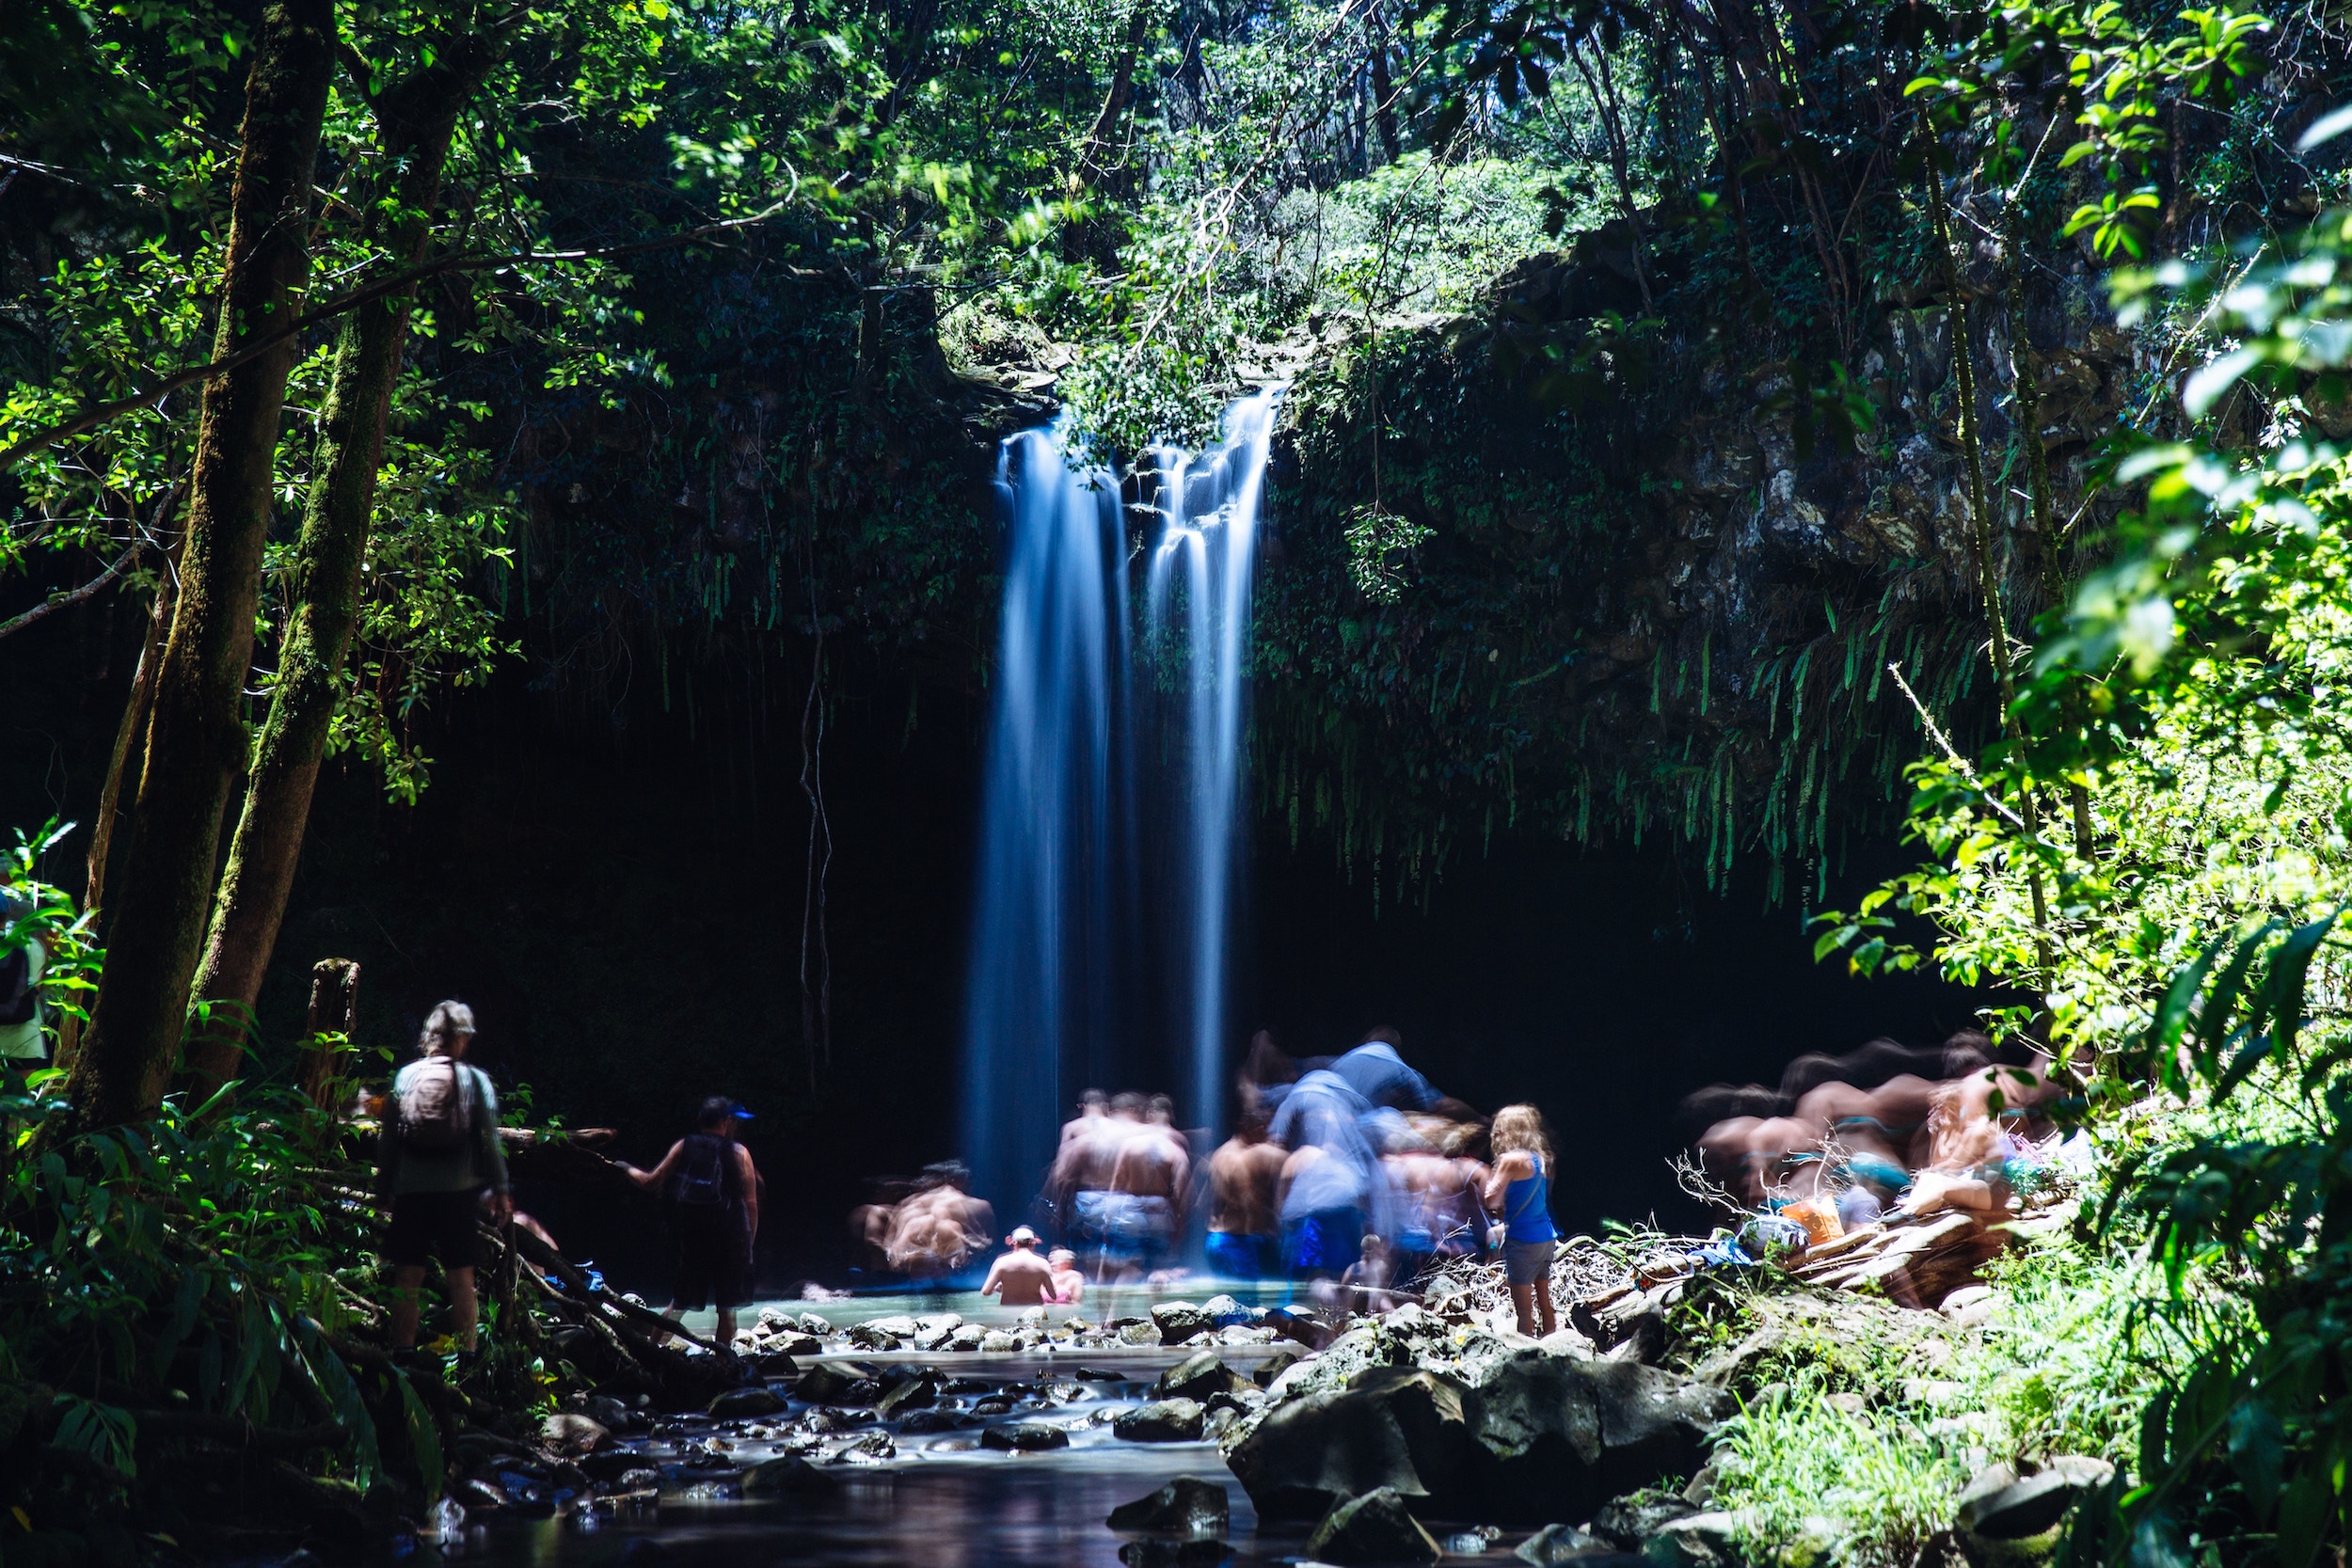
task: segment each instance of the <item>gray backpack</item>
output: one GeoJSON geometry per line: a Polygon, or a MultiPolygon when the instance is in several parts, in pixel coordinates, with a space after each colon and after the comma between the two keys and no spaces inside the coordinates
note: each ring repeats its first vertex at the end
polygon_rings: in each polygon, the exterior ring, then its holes
{"type": "Polygon", "coordinates": [[[398,1097],[398,1136],[402,1148],[410,1152],[430,1154],[446,1152],[465,1145],[473,1132],[473,1113],[467,1081],[471,1074],[453,1057],[428,1058],[409,1087],[398,1097]],[[432,1070],[436,1062],[446,1064],[446,1075],[432,1070]]]}

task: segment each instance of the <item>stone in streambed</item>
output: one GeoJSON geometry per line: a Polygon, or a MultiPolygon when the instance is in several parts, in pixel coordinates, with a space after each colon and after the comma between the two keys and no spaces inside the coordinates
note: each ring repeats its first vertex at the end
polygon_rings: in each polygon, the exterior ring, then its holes
{"type": "Polygon", "coordinates": [[[1158,1401],[1119,1413],[1113,1419],[1112,1428],[1115,1437],[1135,1442],[1183,1442],[1199,1440],[1204,1433],[1206,1414],[1200,1403],[1189,1399],[1179,1398],[1158,1401]]]}
{"type": "MultiPolygon", "coordinates": [[[[1703,1462],[1708,1436],[1723,1411],[1724,1396],[1709,1387],[1683,1383],[1645,1365],[1527,1348],[1486,1365],[1470,1385],[1463,1404],[1472,1452],[1477,1508],[1462,1510],[1513,1522],[1541,1523],[1546,1513],[1574,1517],[1666,1477],[1692,1475],[1703,1462]]],[[[1624,1548],[1636,1550],[1651,1531],[1645,1529],[1624,1548]]],[[[1692,1512],[1677,1497],[1673,1499],[1680,1512],[1692,1512]]]]}
{"type": "Polygon", "coordinates": [[[990,1427],[981,1433],[980,1443],[983,1448],[1004,1451],[1035,1451],[1069,1447],[1069,1433],[1060,1427],[1041,1422],[1024,1421],[990,1427]]]}
{"type": "Polygon", "coordinates": [[[961,1324],[951,1331],[944,1344],[945,1349],[953,1352],[977,1352],[991,1332],[983,1325],[968,1323],[961,1324]]]}
{"type": "Polygon", "coordinates": [[[839,1484],[836,1480],[797,1455],[785,1455],[765,1460],[745,1472],[740,1484],[743,1496],[822,1496],[837,1491],[839,1484]]]}
{"type": "Polygon", "coordinates": [[[1468,1513],[1466,1484],[1473,1449],[1459,1384],[1418,1368],[1367,1368],[1348,1387],[1310,1392],[1276,1407],[1227,1457],[1263,1519],[1321,1519],[1341,1502],[1385,1487],[1442,1515],[1468,1513]]]}
{"type": "Polygon", "coordinates": [[[1021,1339],[1014,1334],[1002,1330],[990,1330],[985,1333],[977,1347],[980,1352],[987,1354],[1009,1354],[1021,1349],[1021,1339]]]}
{"type": "Polygon", "coordinates": [[[1232,1550],[1224,1541],[1213,1539],[1172,1540],[1162,1538],[1146,1538],[1126,1542],[1120,1547],[1119,1560],[1127,1568],[1214,1568],[1229,1560],[1232,1550]]]}
{"type": "Polygon", "coordinates": [[[860,1385],[874,1381],[871,1369],[853,1362],[824,1362],[813,1366],[800,1377],[793,1389],[794,1398],[812,1404],[838,1404],[850,1402],[851,1390],[860,1385]]]}
{"type": "Polygon", "coordinates": [[[1163,1397],[1181,1397],[1206,1404],[1216,1394],[1230,1394],[1248,1385],[1212,1352],[1200,1351],[1165,1371],[1153,1386],[1153,1394],[1163,1397]]]}
{"type": "Polygon", "coordinates": [[[559,1414],[546,1418],[541,1424],[540,1442],[547,1449],[568,1457],[576,1457],[591,1452],[609,1440],[610,1433],[608,1426],[583,1415],[559,1414]]]}
{"type": "Polygon", "coordinates": [[[1699,1512],[1676,1494],[1654,1488],[1644,1488],[1609,1501],[1595,1513],[1590,1527],[1594,1535],[1622,1550],[1635,1552],[1643,1550],[1645,1544],[1674,1521],[1699,1512]]]}
{"type": "Polygon", "coordinates": [[[853,1324],[847,1333],[849,1343],[855,1349],[872,1352],[890,1352],[901,1348],[902,1338],[881,1326],[884,1323],[906,1326],[910,1338],[916,1330],[912,1319],[886,1319],[853,1324]]]}
{"type": "Polygon", "coordinates": [[[1383,1487],[1336,1505],[1318,1526],[1307,1544],[1307,1555],[1312,1560],[1338,1564],[1438,1563],[1444,1555],[1435,1541],[1413,1516],[1402,1496],[1393,1488],[1383,1487]]]}
{"type": "Polygon", "coordinates": [[[919,1376],[899,1382],[883,1395],[873,1407],[876,1416],[884,1420],[895,1420],[903,1414],[934,1403],[938,1396],[938,1384],[929,1376],[919,1376]]]}
{"type": "Polygon", "coordinates": [[[1154,1493],[1114,1509],[1106,1522],[1112,1529],[1190,1535],[1223,1535],[1230,1528],[1230,1501],[1225,1486],[1213,1479],[1181,1476],[1154,1493]]]}
{"type": "Polygon", "coordinates": [[[1657,1568],[1735,1568],[1742,1560],[1732,1535],[1736,1520],[1728,1512],[1713,1511],[1690,1513],[1666,1523],[1644,1544],[1643,1557],[1657,1568]]]}
{"type": "Polygon", "coordinates": [[[746,1419],[777,1414],[787,1409],[787,1401],[765,1386],[755,1386],[727,1390],[716,1396],[707,1406],[707,1414],[715,1419],[746,1419]]]}
{"type": "Polygon", "coordinates": [[[1158,1329],[1160,1343],[1175,1345],[1195,1335],[1216,1327],[1215,1318],[1200,1305],[1184,1300],[1157,1303],[1149,1309],[1152,1323],[1158,1329]]]}
{"type": "Polygon", "coordinates": [[[1555,1523],[1548,1526],[1516,1548],[1514,1556],[1538,1568],[1552,1568],[1577,1560],[1614,1552],[1610,1544],[1571,1526],[1555,1523]]]}
{"type": "Polygon", "coordinates": [[[1295,1353],[1288,1350],[1277,1351],[1252,1370],[1251,1379],[1261,1388],[1267,1388],[1286,1370],[1301,1359],[1295,1353]]]}
{"type": "Polygon", "coordinates": [[[1956,1512],[1957,1524],[1985,1540],[2014,1541],[2039,1535],[2058,1525],[2082,1494],[2106,1483],[2113,1475],[2113,1467],[2102,1460],[2065,1455],[2032,1476],[2019,1479],[2007,1465],[1994,1465],[1975,1478],[1961,1494],[1956,1512]]]}

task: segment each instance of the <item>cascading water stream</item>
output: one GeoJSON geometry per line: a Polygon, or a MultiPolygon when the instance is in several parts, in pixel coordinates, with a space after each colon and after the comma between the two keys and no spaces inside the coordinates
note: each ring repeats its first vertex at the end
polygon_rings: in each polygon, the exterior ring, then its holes
{"type": "Polygon", "coordinates": [[[1220,1121],[1228,957],[1239,873],[1237,859],[1247,645],[1257,526],[1276,393],[1270,388],[1233,405],[1226,414],[1221,446],[1196,458],[1168,447],[1154,452],[1164,520],[1161,541],[1152,554],[1147,590],[1146,646],[1179,659],[1178,683],[1184,694],[1181,743],[1170,748],[1182,771],[1179,886],[1172,891],[1185,915],[1169,953],[1182,978],[1184,1108],[1198,1124],[1216,1129],[1220,1121]],[[1181,611],[1182,642],[1172,634],[1181,611]]]}
{"type": "Polygon", "coordinates": [[[1167,1087],[1177,1096],[1179,1124],[1215,1129],[1220,1118],[1228,959],[1237,898],[1247,644],[1257,525],[1277,390],[1264,390],[1227,410],[1221,445],[1199,455],[1155,450],[1141,486],[1149,566],[1143,626],[1130,618],[1127,535],[1116,476],[1101,466],[1073,467],[1062,429],[1025,432],[1004,443],[996,483],[1009,544],[984,793],[967,1009],[963,1122],[974,1187],[1007,1221],[1025,1212],[1055,1150],[1057,1129],[1079,1087],[1167,1087]],[[1151,680],[1138,683],[1132,646],[1140,629],[1151,680]]]}

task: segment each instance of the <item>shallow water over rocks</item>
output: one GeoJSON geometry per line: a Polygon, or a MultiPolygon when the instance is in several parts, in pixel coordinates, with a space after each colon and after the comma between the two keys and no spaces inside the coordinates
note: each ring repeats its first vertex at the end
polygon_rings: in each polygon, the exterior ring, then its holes
{"type": "MultiPolygon", "coordinates": [[[[1016,1354],[833,1351],[795,1359],[803,1372],[820,1367],[873,1375],[852,1402],[818,1404],[797,1397],[795,1382],[771,1382],[786,1408],[741,1420],[644,1412],[585,1463],[609,1490],[621,1474],[637,1496],[584,1509],[566,1498],[548,1518],[477,1508],[456,1540],[417,1546],[411,1563],[444,1558],[489,1568],[643,1568],[787,1564],[829,1568],[1204,1568],[1295,1561],[1306,1551],[1306,1530],[1294,1523],[1264,1528],[1213,1440],[1135,1442],[1115,1435],[1113,1420],[1153,1401],[1160,1375],[1196,1356],[1196,1348],[1099,1346],[1016,1354]],[[1110,1513],[1187,1475],[1223,1487],[1230,1505],[1224,1549],[1110,1529],[1110,1513]],[[896,1389],[919,1377],[929,1387],[877,1409],[874,1384],[896,1389]],[[778,1488],[744,1484],[754,1466],[774,1458],[778,1488]]],[[[819,1312],[838,1329],[883,1316],[949,1310],[1000,1323],[1019,1314],[959,1295],[776,1306],[819,1312]]],[[[1237,1394],[1253,1369],[1295,1345],[1217,1346],[1237,1394]]],[[[1169,1292],[1135,1291],[1134,1299],[1089,1303],[1088,1317],[1099,1323],[1169,1292]]],[[[1517,1533],[1478,1552],[1449,1555],[1449,1560],[1510,1562],[1517,1533]]]]}

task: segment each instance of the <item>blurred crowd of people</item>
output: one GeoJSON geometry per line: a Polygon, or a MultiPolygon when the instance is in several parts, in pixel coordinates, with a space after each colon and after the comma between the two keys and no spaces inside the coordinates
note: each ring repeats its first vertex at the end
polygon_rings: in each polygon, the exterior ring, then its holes
{"type": "Polygon", "coordinates": [[[1813,1053],[1790,1062],[1778,1085],[1717,1085],[1692,1095],[1683,1105],[1705,1175],[1739,1209],[1790,1213],[1812,1230],[1856,1228],[1899,1204],[1909,1212],[1999,1209],[2058,1154],[2058,1136],[2047,1114],[2055,1092],[2046,1059],[2022,1044],[1998,1050],[1982,1033],[1963,1030],[1937,1048],[1909,1048],[1882,1037],[1842,1056],[1813,1053]]]}

